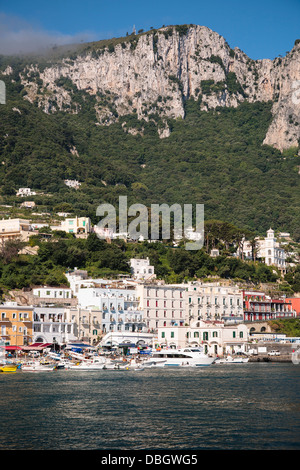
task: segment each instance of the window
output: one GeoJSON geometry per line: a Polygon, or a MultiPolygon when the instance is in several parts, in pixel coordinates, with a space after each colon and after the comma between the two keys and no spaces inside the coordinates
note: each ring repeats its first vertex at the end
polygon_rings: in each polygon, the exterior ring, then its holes
{"type": "Polygon", "coordinates": [[[233,338],[236,338],[236,331],[233,331],[233,338]]]}
{"type": "Polygon", "coordinates": [[[208,340],[208,332],[203,332],[203,340],[208,340]]]}
{"type": "Polygon", "coordinates": [[[243,338],[243,333],[244,332],[240,331],[239,336],[241,338],[243,338]]]}
{"type": "Polygon", "coordinates": [[[162,332],[161,337],[164,338],[165,338],[165,332],[162,332]]]}
{"type": "Polygon", "coordinates": [[[199,338],[199,332],[194,332],[194,338],[199,338]]]}
{"type": "Polygon", "coordinates": [[[171,334],[171,338],[174,338],[174,332],[172,330],[171,334]]]}

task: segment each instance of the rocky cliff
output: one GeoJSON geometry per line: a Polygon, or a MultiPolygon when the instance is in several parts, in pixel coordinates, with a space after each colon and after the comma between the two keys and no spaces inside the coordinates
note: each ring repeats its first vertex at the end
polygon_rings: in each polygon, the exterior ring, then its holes
{"type": "MultiPolygon", "coordinates": [[[[36,102],[48,113],[60,110],[75,113],[80,112],[81,105],[76,98],[78,90],[83,92],[87,100],[90,94],[95,99],[96,125],[108,125],[123,116],[134,113],[141,119],[149,120],[159,115],[159,132],[162,138],[169,136],[168,118],[185,118],[185,101],[193,98],[204,111],[221,106],[235,106],[244,101],[273,101],[273,120],[266,135],[264,142],[281,150],[291,147],[297,147],[300,135],[300,42],[296,41],[295,46],[285,57],[272,60],[252,60],[238,48],[231,49],[223,37],[206,27],[190,25],[168,27],[122,38],[81,45],[76,51],[58,59],[52,59],[41,67],[40,61],[32,61],[21,71],[21,79],[25,89],[24,98],[36,102]]],[[[6,69],[7,74],[12,72],[6,69]]]]}

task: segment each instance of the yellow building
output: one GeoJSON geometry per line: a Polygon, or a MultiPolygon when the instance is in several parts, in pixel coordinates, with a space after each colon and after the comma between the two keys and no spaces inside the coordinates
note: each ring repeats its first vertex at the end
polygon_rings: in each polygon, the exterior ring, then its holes
{"type": "Polygon", "coordinates": [[[1,330],[0,339],[4,340],[5,345],[22,347],[32,342],[33,334],[33,307],[27,306],[20,306],[16,303],[13,302],[0,305],[0,324],[1,330]]]}

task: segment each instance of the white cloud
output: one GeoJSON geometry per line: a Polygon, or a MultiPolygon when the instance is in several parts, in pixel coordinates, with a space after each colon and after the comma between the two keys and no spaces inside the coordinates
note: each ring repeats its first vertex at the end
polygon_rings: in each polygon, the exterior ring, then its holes
{"type": "Polygon", "coordinates": [[[42,30],[42,28],[35,26],[17,17],[0,13],[0,54],[9,55],[23,53],[32,53],[42,52],[56,45],[57,46],[90,41],[99,40],[99,35],[89,32],[84,32],[74,35],[63,34],[59,32],[42,30]]]}

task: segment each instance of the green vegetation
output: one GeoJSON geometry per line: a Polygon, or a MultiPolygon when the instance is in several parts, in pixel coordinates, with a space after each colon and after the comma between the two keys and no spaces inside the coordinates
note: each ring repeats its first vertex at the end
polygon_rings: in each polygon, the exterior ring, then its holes
{"type": "Polygon", "coordinates": [[[194,251],[187,251],[183,246],[175,247],[171,246],[169,241],[156,243],[152,242],[129,243],[119,240],[109,243],[100,239],[94,234],[90,234],[87,239],[77,239],[73,235],[62,232],[52,232],[51,240],[45,240],[41,234],[32,236],[29,243],[30,249],[36,249],[36,254],[18,254],[18,250],[25,247],[23,243],[16,241],[11,241],[4,244],[0,253],[0,288],[2,293],[12,289],[19,289],[36,285],[67,285],[67,280],[65,276],[66,271],[76,268],[87,270],[89,275],[95,277],[116,277],[120,274],[130,273],[129,261],[131,257],[144,258],[149,257],[151,263],[154,267],[158,278],[163,279],[167,282],[183,282],[197,278],[201,278],[208,281],[212,278],[231,279],[256,285],[262,282],[275,283],[279,277],[273,270],[264,264],[256,262],[246,262],[226,254],[230,248],[239,231],[233,225],[231,229],[235,231],[236,235],[231,234],[222,245],[221,255],[215,258],[210,257],[208,253],[215,240],[211,238],[207,245],[200,250],[194,251]]]}
{"type": "MultiPolygon", "coordinates": [[[[93,222],[97,224],[96,207],[104,201],[117,205],[119,195],[127,195],[129,204],[139,202],[149,206],[153,203],[205,204],[205,220],[214,219],[234,224],[263,236],[270,226],[278,230],[289,231],[296,242],[300,240],[299,179],[298,171],[299,159],[295,148],[291,154],[281,154],[278,150],[261,144],[271,120],[271,103],[244,103],[236,108],[218,108],[208,112],[200,111],[201,96],[198,101],[191,99],[185,102],[186,119],[166,120],[171,132],[170,138],[160,139],[156,127],[165,127],[160,114],[151,114],[151,121],[139,120],[135,114],[121,117],[118,122],[109,126],[96,126],[95,97],[79,90],[67,79],[59,79],[60,85],[72,91],[72,106],[80,106],[78,114],[59,112],[48,114],[23,98],[24,90],[15,71],[15,84],[4,76],[7,86],[7,104],[1,107],[0,138],[1,166],[0,164],[1,192],[0,203],[16,207],[22,201],[14,195],[19,187],[29,187],[38,192],[35,198],[36,212],[48,212],[53,216],[59,207],[66,202],[72,214],[90,216],[93,222]],[[64,183],[64,179],[77,179],[82,183],[78,191],[68,188],[64,183]],[[144,134],[132,135],[124,131],[128,128],[137,128],[144,134]],[[78,155],[70,153],[74,147],[78,151],[78,155]]],[[[113,98],[107,93],[102,99],[113,108],[113,98]]]]}
{"type": "Polygon", "coordinates": [[[286,336],[291,337],[299,337],[300,335],[300,319],[298,318],[294,318],[292,319],[272,320],[267,323],[271,326],[271,327],[273,331],[279,334],[286,334],[286,336]]]}

